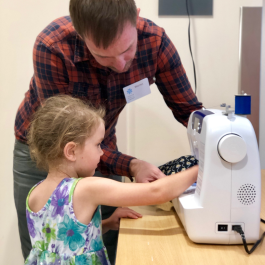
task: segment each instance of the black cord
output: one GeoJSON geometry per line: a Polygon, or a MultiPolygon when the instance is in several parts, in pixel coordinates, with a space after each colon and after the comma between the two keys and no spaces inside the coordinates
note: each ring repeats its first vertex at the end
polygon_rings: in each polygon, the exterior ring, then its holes
{"type": "Polygon", "coordinates": [[[242,229],[241,225],[233,225],[232,227],[232,231],[233,230],[240,234],[242,239],[245,250],[248,254],[251,254],[253,252],[263,239],[265,235],[265,233],[264,231],[261,237],[253,246],[250,250],[248,249],[245,237],[244,231],[242,229]]]}
{"type": "Polygon", "coordinates": [[[260,221],[263,223],[265,223],[265,219],[264,221],[261,217],[260,221]]]}
{"type": "Polygon", "coordinates": [[[188,0],[186,0],[186,7],[189,20],[188,32],[189,46],[192,59],[193,65],[194,74],[195,90],[195,95],[197,90],[196,74],[195,64],[194,61],[191,47],[190,34],[190,16],[188,6],[188,0]]]}

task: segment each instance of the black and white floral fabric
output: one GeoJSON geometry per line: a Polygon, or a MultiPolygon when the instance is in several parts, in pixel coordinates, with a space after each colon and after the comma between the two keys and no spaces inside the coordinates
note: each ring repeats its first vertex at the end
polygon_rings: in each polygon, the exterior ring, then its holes
{"type": "Polygon", "coordinates": [[[171,161],[165,164],[158,167],[165,175],[171,175],[185,170],[193,166],[198,164],[198,161],[194,156],[188,155],[184,156],[182,156],[179,158],[171,161]]]}

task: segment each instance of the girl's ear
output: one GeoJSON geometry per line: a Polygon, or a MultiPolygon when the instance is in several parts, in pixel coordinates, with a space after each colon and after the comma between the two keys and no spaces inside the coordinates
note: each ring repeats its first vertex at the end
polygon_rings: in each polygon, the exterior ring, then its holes
{"type": "Polygon", "coordinates": [[[73,142],[69,142],[65,145],[64,150],[64,154],[65,158],[72,162],[76,161],[76,150],[77,144],[73,142]]]}

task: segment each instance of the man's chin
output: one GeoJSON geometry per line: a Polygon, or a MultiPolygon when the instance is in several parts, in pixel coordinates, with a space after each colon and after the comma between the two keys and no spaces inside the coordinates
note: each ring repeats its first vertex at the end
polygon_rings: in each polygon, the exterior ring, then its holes
{"type": "Polygon", "coordinates": [[[121,73],[125,73],[126,72],[130,69],[132,62],[130,62],[128,66],[124,66],[126,67],[121,71],[120,71],[115,68],[109,67],[110,69],[119,74],[121,73]]]}

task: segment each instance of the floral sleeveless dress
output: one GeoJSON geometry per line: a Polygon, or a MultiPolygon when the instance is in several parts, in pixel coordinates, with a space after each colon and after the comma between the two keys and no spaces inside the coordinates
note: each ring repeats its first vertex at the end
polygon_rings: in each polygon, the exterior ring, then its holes
{"type": "Polygon", "coordinates": [[[66,178],[61,181],[43,208],[39,212],[35,213],[30,210],[28,204],[29,197],[32,191],[39,183],[32,188],[28,195],[26,203],[27,208],[26,211],[27,223],[32,245],[32,249],[25,263],[27,265],[103,265],[110,265],[106,249],[102,240],[101,215],[100,205],[97,208],[91,221],[88,225],[84,225],[77,220],[74,213],[72,198],[75,187],[77,183],[80,179],[66,178]]]}

